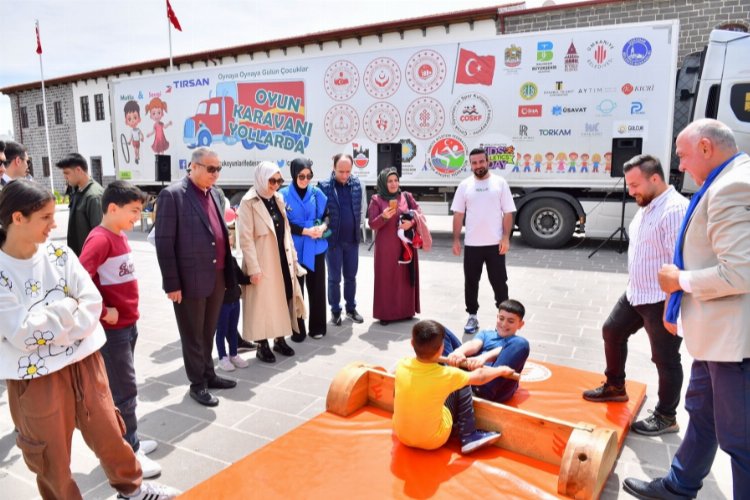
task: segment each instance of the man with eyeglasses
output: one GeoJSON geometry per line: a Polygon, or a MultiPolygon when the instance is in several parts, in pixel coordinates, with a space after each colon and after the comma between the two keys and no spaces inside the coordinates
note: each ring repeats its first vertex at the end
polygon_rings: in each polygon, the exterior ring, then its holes
{"type": "Polygon", "coordinates": [[[214,186],[218,180],[221,169],[221,162],[216,152],[206,147],[199,147],[193,151],[187,177],[160,191],[156,204],[155,237],[156,250],[163,281],[163,288],[173,305],[182,347],[185,370],[190,383],[189,396],[203,406],[216,406],[220,402],[208,389],[228,389],[236,386],[236,381],[216,376],[212,356],[213,338],[225,292],[225,283],[231,279],[232,266],[227,264],[231,254],[228,231],[223,219],[219,194],[214,186]]]}
{"type": "Polygon", "coordinates": [[[26,149],[22,144],[12,141],[5,143],[4,152],[4,156],[0,156],[0,160],[4,162],[4,169],[0,183],[0,188],[15,179],[22,178],[26,175],[26,171],[28,167],[29,157],[26,149]]]}

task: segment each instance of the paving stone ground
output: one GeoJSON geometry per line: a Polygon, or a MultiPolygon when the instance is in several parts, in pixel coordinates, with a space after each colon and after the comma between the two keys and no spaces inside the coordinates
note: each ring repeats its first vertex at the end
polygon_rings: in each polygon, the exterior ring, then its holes
{"type": "MultiPolygon", "coordinates": [[[[163,293],[154,249],[145,240],[145,234],[137,229],[130,235],[141,292],[141,316],[135,366],[139,384],[139,431],[142,437],[159,440],[159,447],[151,456],[164,467],[159,481],[186,490],[324,410],[327,390],[333,376],[350,361],[361,361],[393,369],[398,359],[410,354],[409,335],[411,322],[380,325],[372,319],[373,256],[365,244],[361,246],[357,298],[365,323],[357,326],[346,320],[340,328],[329,325],[327,337],[292,345],[298,354],[271,365],[260,363],[252,353],[242,355],[250,361],[250,367],[228,374],[239,382],[234,390],[218,391],[220,406],[211,409],[200,406],[189,398],[172,306],[163,293]]],[[[627,255],[617,253],[617,245],[609,244],[590,259],[586,256],[600,243],[578,238],[562,250],[540,250],[527,247],[518,236],[513,238],[508,260],[510,296],[521,300],[527,308],[526,325],[520,333],[531,341],[531,358],[604,373],[604,358],[600,327],[627,283],[627,255]]],[[[465,321],[461,259],[451,254],[448,217],[430,217],[437,232],[433,252],[420,254],[422,318],[437,319],[458,332],[465,321]]],[[[683,436],[683,432],[652,438],[629,434],[614,471],[606,486],[603,499],[631,498],[620,489],[624,476],[648,478],[664,474],[683,436]]],[[[35,482],[17,447],[4,384],[0,382],[0,489],[3,498],[38,498],[35,482]]],[[[113,493],[95,457],[76,430],[73,439],[72,471],[86,499],[113,498],[113,493]]],[[[630,339],[627,377],[649,384],[642,415],[656,402],[656,371],[650,360],[650,348],[643,330],[630,339]]],[[[720,451],[699,498],[714,499],[731,498],[731,471],[728,457],[720,451]]],[[[492,291],[485,277],[480,285],[480,326],[491,327],[494,322],[492,291]]],[[[59,210],[53,238],[64,239],[68,212],[59,210]]],[[[687,384],[691,360],[683,346],[683,362],[687,384]]],[[[687,425],[687,414],[681,405],[677,418],[683,430],[687,425]]]]}

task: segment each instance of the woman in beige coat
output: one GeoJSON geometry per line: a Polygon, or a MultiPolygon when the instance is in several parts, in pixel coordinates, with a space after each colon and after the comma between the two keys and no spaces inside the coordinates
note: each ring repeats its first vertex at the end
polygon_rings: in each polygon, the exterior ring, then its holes
{"type": "Polygon", "coordinates": [[[302,294],[296,277],[298,272],[297,258],[282,196],[276,192],[283,182],[278,166],[270,162],[262,162],[256,167],[254,185],[244,196],[238,209],[239,241],[243,256],[242,268],[244,273],[250,276],[251,285],[246,286],[243,295],[243,338],[259,342],[257,358],[264,362],[275,363],[275,356],[269,346],[268,339],[274,338],[273,351],[289,357],[295,352],[284,340],[284,336],[298,330],[298,318],[303,317],[305,312],[302,294]]]}

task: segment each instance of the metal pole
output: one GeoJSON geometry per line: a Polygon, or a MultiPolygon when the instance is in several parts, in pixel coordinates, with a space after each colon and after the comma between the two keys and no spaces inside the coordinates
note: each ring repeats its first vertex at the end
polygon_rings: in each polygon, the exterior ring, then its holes
{"type": "MultiPolygon", "coordinates": [[[[46,146],[47,148],[48,158],[49,174],[50,186],[53,194],[55,190],[54,187],[52,163],[52,158],[49,134],[49,123],[47,110],[46,93],[43,72],[42,55],[40,52],[39,56],[41,83],[43,102],[43,110],[45,125],[46,146]]],[[[36,19],[36,27],[39,31],[39,23],[36,19]]]]}
{"type": "Polygon", "coordinates": [[[169,42],[169,70],[173,72],[172,44],[171,35],[171,21],[167,15],[168,32],[169,42]]]}

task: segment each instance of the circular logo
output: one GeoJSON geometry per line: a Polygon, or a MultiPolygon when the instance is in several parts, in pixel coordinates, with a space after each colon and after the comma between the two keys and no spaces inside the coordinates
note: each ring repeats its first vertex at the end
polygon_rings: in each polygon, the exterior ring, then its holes
{"type": "Polygon", "coordinates": [[[622,56],[626,63],[633,66],[638,66],[643,64],[648,61],[652,53],[652,49],[649,41],[644,38],[637,37],[631,39],[623,45],[622,56]]]}
{"type": "Polygon", "coordinates": [[[588,45],[587,50],[589,57],[587,60],[588,65],[595,69],[601,69],[607,67],[612,61],[612,54],[614,50],[614,45],[610,42],[606,40],[598,40],[588,45]]]}
{"type": "Polygon", "coordinates": [[[401,73],[397,63],[393,59],[386,57],[382,57],[376,59],[369,63],[364,73],[364,84],[367,91],[370,95],[378,99],[385,99],[390,97],[395,94],[400,85],[401,79],[401,73]]]}
{"type": "Polygon", "coordinates": [[[469,93],[461,96],[454,102],[451,112],[451,116],[453,128],[463,136],[474,136],[484,132],[490,123],[492,118],[492,109],[489,100],[480,94],[476,93],[469,93]]]}
{"type": "Polygon", "coordinates": [[[519,93],[521,97],[525,100],[533,100],[537,96],[538,92],[538,88],[536,84],[532,82],[526,82],[521,85],[519,93]]]}
{"type": "Polygon", "coordinates": [[[402,160],[404,163],[408,163],[412,161],[416,155],[417,149],[415,143],[410,139],[402,139],[399,141],[402,146],[402,160]]]}
{"type": "Polygon", "coordinates": [[[376,143],[390,142],[395,138],[399,131],[401,126],[400,116],[396,107],[389,103],[385,102],[379,102],[372,105],[366,110],[363,120],[363,127],[367,137],[376,143]]]}
{"type": "Polygon", "coordinates": [[[359,74],[356,67],[351,62],[344,60],[339,60],[330,65],[326,71],[325,76],[325,88],[328,95],[333,99],[339,101],[343,101],[349,99],[356,93],[359,83],[359,74]]]}
{"type": "Polygon", "coordinates": [[[411,103],[408,107],[405,114],[405,119],[407,128],[413,136],[419,139],[429,139],[438,134],[443,127],[445,120],[445,113],[443,107],[438,100],[428,97],[420,97],[411,103]]]}
{"type": "Polygon", "coordinates": [[[521,374],[521,382],[540,382],[549,379],[551,376],[551,371],[547,367],[533,362],[527,361],[525,364],[521,374]]]}
{"type": "Polygon", "coordinates": [[[332,107],[325,115],[324,124],[327,136],[333,142],[339,144],[344,144],[348,143],[355,138],[359,129],[359,118],[355,109],[351,106],[347,104],[339,104],[332,107]]]}
{"type": "Polygon", "coordinates": [[[461,138],[451,135],[444,135],[435,139],[431,144],[427,153],[427,162],[437,174],[446,177],[452,177],[458,174],[464,170],[468,153],[466,145],[461,138]]]}
{"type": "Polygon", "coordinates": [[[407,82],[411,89],[420,94],[428,94],[438,89],[446,79],[446,64],[443,58],[439,53],[432,50],[422,50],[413,55],[409,60],[406,67],[406,76],[407,82]]]}

